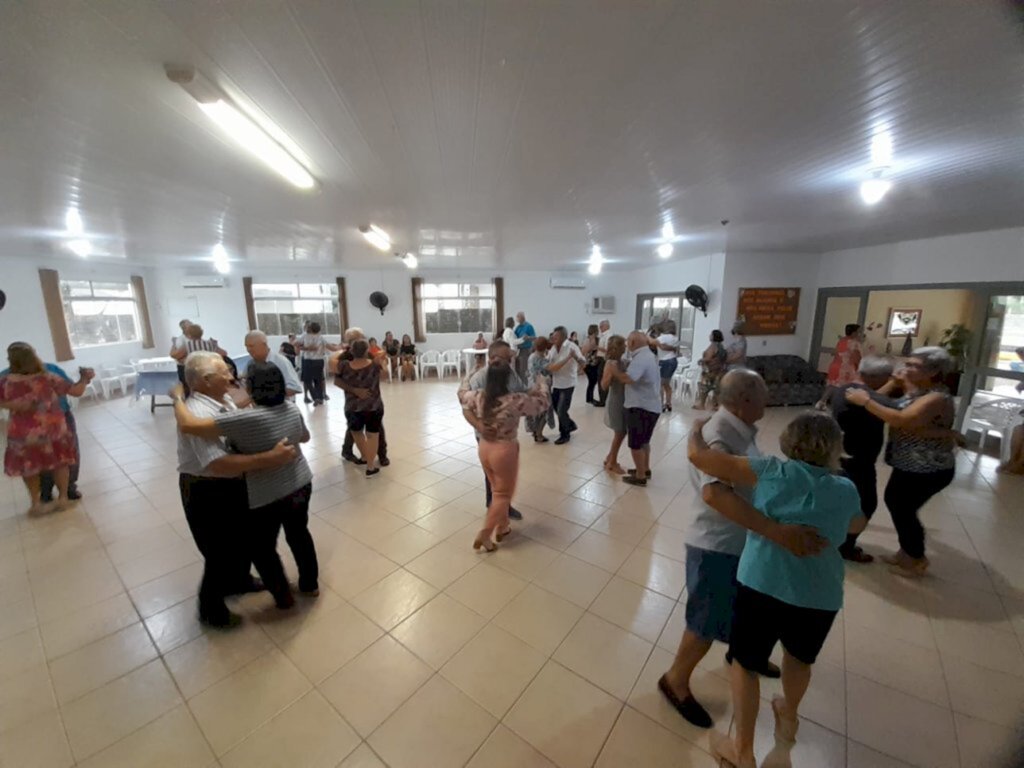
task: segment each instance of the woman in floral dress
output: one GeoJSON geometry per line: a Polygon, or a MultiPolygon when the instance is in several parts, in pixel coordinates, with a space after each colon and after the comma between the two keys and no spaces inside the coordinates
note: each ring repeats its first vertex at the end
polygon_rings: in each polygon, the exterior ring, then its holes
{"type": "Polygon", "coordinates": [[[44,511],[40,493],[40,474],[45,471],[52,473],[61,498],[51,509],[58,510],[66,508],[70,467],[76,460],[75,442],[59,402],[61,396],[82,395],[90,377],[85,373],[80,381],[73,384],[53,374],[48,373],[30,345],[19,342],[8,346],[9,373],[0,378],[0,407],[10,410],[4,463],[5,475],[22,477],[31,498],[30,515],[44,511]]]}

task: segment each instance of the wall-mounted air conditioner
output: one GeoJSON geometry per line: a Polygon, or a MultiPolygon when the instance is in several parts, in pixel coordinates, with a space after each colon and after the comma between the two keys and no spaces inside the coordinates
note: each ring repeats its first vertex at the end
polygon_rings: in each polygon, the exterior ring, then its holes
{"type": "Polygon", "coordinates": [[[582,278],[560,277],[551,277],[549,285],[553,289],[586,289],[586,283],[582,278]]]}
{"type": "Polygon", "coordinates": [[[181,283],[182,288],[188,289],[203,288],[224,288],[227,283],[225,276],[213,275],[208,276],[187,276],[182,278],[181,283]]]}
{"type": "Polygon", "coordinates": [[[596,296],[592,298],[591,307],[591,314],[615,314],[615,296],[596,296]]]}

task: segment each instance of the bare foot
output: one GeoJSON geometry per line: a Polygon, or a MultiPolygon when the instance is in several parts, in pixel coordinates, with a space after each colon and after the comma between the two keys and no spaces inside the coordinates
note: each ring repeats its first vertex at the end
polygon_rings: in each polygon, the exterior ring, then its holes
{"type": "Polygon", "coordinates": [[[799,725],[799,721],[797,717],[789,712],[784,697],[777,696],[772,699],[772,707],[775,718],[775,735],[777,740],[792,743],[796,741],[796,735],[799,725]]]}

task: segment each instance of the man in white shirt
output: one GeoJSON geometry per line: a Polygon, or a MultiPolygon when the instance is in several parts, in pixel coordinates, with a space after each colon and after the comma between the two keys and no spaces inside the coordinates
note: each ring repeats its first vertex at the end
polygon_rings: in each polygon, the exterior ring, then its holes
{"type": "MultiPolygon", "coordinates": [[[[596,356],[598,360],[598,366],[597,377],[599,382],[602,380],[607,356],[607,348],[608,342],[612,334],[609,321],[606,319],[599,322],[599,326],[598,347],[596,351],[596,356]]],[[[598,386],[599,398],[592,404],[596,407],[605,407],[608,391],[598,386]]]]}
{"type": "MultiPolygon", "coordinates": [[[[294,366],[281,354],[270,350],[267,336],[263,331],[255,330],[247,334],[244,341],[246,349],[253,361],[258,363],[269,362],[275,365],[281,372],[284,378],[288,399],[294,399],[295,395],[302,392],[302,386],[294,366]]],[[[247,378],[247,371],[242,373],[242,378],[247,378]]]]}
{"type": "MultiPolygon", "coordinates": [[[[241,618],[229,610],[224,602],[227,595],[252,590],[254,581],[249,573],[251,560],[245,538],[247,528],[248,500],[244,472],[282,466],[296,459],[296,448],[283,440],[268,452],[246,455],[229,453],[224,439],[212,441],[179,433],[177,449],[180,494],[187,521],[198,549],[205,558],[204,571],[199,590],[199,618],[205,624],[220,628],[236,627],[241,618]]],[[[232,382],[231,373],[221,356],[213,352],[201,351],[191,353],[185,362],[185,379],[192,393],[184,403],[196,416],[209,417],[236,409],[227,392],[232,382]]]]}
{"type": "Polygon", "coordinates": [[[175,358],[177,363],[177,369],[179,381],[183,384],[185,383],[184,374],[184,359],[179,359],[175,353],[179,350],[184,349],[188,341],[186,333],[188,327],[193,323],[188,319],[183,319],[178,323],[182,334],[172,339],[172,347],[169,352],[169,356],[175,358]]]}
{"type": "Polygon", "coordinates": [[[572,398],[578,375],[586,363],[586,359],[577,345],[569,340],[565,326],[557,326],[551,336],[552,346],[547,355],[547,369],[552,375],[552,388],[551,392],[552,406],[557,414],[560,436],[554,442],[559,445],[569,442],[571,433],[578,428],[569,415],[572,398]]]}

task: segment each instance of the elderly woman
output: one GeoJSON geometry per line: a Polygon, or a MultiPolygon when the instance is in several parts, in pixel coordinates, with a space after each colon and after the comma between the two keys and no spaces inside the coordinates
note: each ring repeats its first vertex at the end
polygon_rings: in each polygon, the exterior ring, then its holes
{"type": "Polygon", "coordinates": [[[365,464],[367,477],[373,477],[381,471],[377,464],[384,410],[380,389],[381,362],[369,358],[369,344],[362,338],[353,341],[350,348],[351,360],[339,359],[335,384],[346,392],[345,412],[348,428],[365,464]]]}
{"type": "Polygon", "coordinates": [[[702,371],[698,387],[698,394],[697,403],[693,406],[695,410],[704,410],[709,396],[714,396],[717,390],[719,382],[725,372],[726,366],[727,353],[723,344],[724,336],[721,331],[716,329],[711,332],[709,346],[704,350],[700,363],[702,371]]]}
{"type": "Polygon", "coordinates": [[[893,469],[883,495],[899,537],[900,550],[893,556],[883,558],[899,575],[920,576],[926,572],[929,562],[925,554],[925,531],[919,519],[919,511],[928,500],[950,484],[954,478],[956,441],[942,432],[952,428],[955,414],[954,401],[942,381],[953,365],[949,354],[941,347],[923,347],[913,351],[904,368],[902,378],[906,386],[905,394],[892,409],[872,399],[867,390],[849,389],[845,392],[846,401],[862,407],[891,427],[885,460],[893,469]]]}
{"type": "Polygon", "coordinates": [[[69,395],[81,396],[93,375],[91,369],[80,369],[80,380],[74,383],[48,371],[29,344],[17,341],[7,348],[9,370],[0,377],[0,407],[10,410],[4,466],[6,475],[22,477],[31,498],[30,515],[51,510],[58,511],[67,508],[70,466],[78,462],[75,439],[59,400],[69,395]],[[52,507],[44,506],[41,500],[41,477],[42,473],[51,473],[61,498],[52,507]]]}
{"type": "Polygon", "coordinates": [[[625,373],[626,367],[622,360],[626,350],[626,341],[622,335],[613,335],[608,338],[605,363],[600,386],[607,394],[605,404],[606,409],[604,423],[613,433],[610,448],[603,464],[606,471],[625,476],[626,470],[618,463],[618,456],[627,432],[626,428],[624,402],[625,386],[617,374],[625,373]]]}

